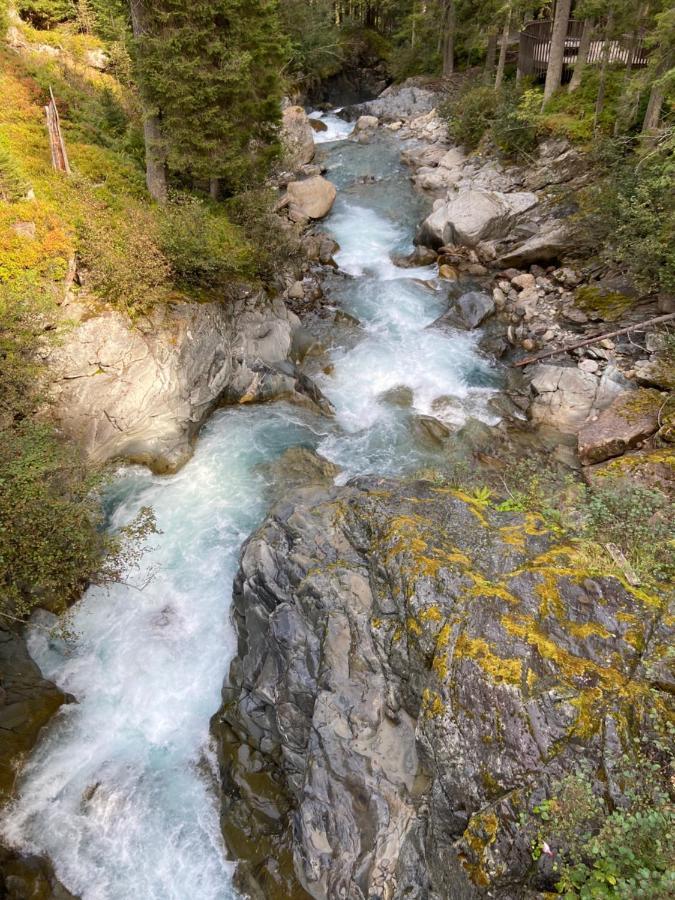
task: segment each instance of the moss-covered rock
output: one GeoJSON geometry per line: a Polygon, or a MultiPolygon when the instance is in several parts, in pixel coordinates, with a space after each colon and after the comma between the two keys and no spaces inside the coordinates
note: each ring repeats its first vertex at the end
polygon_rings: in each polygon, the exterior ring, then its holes
{"type": "Polygon", "coordinates": [[[564,542],[535,515],[495,511],[486,500],[426,482],[402,483],[370,479],[342,488],[309,488],[280,503],[244,549],[234,597],[239,649],[213,730],[220,740],[227,840],[241,852],[231,811],[251,846],[274,825],[276,850],[292,855],[296,880],[310,896],[457,898],[526,896],[533,876],[530,840],[518,820],[554,782],[585,760],[593,773],[598,791],[620,794],[612,766],[651,707],[665,710],[671,697],[646,675],[649,660],[662,660],[667,632],[662,601],[589,564],[574,543],[564,542]],[[254,756],[256,772],[265,772],[275,792],[257,798],[248,773],[254,756]]]}

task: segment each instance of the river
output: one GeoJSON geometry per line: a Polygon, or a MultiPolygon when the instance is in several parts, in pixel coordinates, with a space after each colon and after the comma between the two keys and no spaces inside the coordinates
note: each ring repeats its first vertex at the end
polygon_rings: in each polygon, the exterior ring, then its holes
{"type": "Polygon", "coordinates": [[[209,720],[219,707],[221,687],[236,645],[229,617],[232,584],[242,543],[266,514],[270,463],[292,446],[309,446],[342,467],[341,481],[362,472],[405,473],[430,464],[441,451],[420,438],[415,426],[418,415],[432,416],[454,428],[469,416],[494,422],[487,403],[498,388],[495,371],[466,334],[427,328],[448,306],[448,288],[437,280],[435,269],[401,269],[392,264],[392,254],[409,252],[423,202],[415,193],[399,160],[401,141],[387,134],[366,145],[345,141],[349,128],[330,115],[322,138],[328,175],[340,189],[334,209],[324,226],[340,244],[337,273],[326,278],[327,303],[349,315],[322,337],[329,345],[330,363],[315,378],[335,409],[334,421],[284,403],[220,410],[206,425],[191,461],[175,476],[158,477],[139,467],[122,469],[107,498],[112,529],[127,523],[143,506],[153,506],[160,531],[127,582],[107,589],[92,586],[72,611],[73,640],[65,642],[38,624],[29,631],[29,650],[45,675],[78,701],[61,708],[22,772],[17,798],[2,816],[3,837],[21,850],[49,856],[63,885],[84,900],[220,900],[236,897],[220,831],[214,757],[209,738],[209,720]]]}

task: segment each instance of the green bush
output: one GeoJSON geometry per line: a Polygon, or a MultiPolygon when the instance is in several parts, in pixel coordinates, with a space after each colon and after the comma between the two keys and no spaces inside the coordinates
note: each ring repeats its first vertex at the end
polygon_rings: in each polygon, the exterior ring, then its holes
{"type": "Polygon", "coordinates": [[[190,195],[180,195],[160,213],[159,244],[179,282],[189,287],[210,289],[224,286],[230,280],[253,275],[255,270],[254,253],[241,228],[230,221],[222,207],[210,205],[190,195]]]}
{"type": "Polygon", "coordinates": [[[447,119],[449,135],[454,141],[470,150],[476,148],[494,121],[500,101],[500,97],[491,86],[482,85],[477,87],[470,87],[461,93],[459,97],[448,102],[440,107],[440,113],[443,118],[447,119]]]}
{"type": "Polygon", "coordinates": [[[21,16],[37,28],[46,29],[52,28],[66,21],[74,19],[76,15],[76,5],[75,0],[20,0],[17,4],[17,10],[21,16]]]}
{"type": "Polygon", "coordinates": [[[569,900],[616,900],[620,898],[627,900],[664,900],[673,896],[675,888],[675,807],[672,801],[673,752],[672,748],[673,728],[664,717],[653,713],[651,722],[645,723],[650,733],[634,738],[632,746],[615,763],[612,776],[623,795],[613,808],[599,791],[597,781],[587,772],[581,771],[568,775],[552,787],[551,796],[533,809],[537,832],[533,842],[533,857],[538,860],[545,842],[554,849],[557,892],[569,900]]]}
{"type": "Polygon", "coordinates": [[[230,220],[240,226],[255,251],[255,271],[264,282],[271,282],[280,268],[295,260],[300,260],[302,255],[301,246],[296,234],[275,213],[276,195],[274,191],[267,189],[260,189],[241,193],[230,199],[226,205],[230,220]]]}
{"type": "Polygon", "coordinates": [[[580,234],[588,253],[599,253],[609,262],[617,263],[627,270],[644,290],[660,290],[672,292],[675,288],[675,211],[671,198],[673,180],[675,176],[675,129],[670,129],[655,148],[649,148],[643,153],[631,139],[611,140],[605,139],[596,144],[594,158],[597,175],[592,185],[581,197],[580,234]]]}
{"type": "Polygon", "coordinates": [[[99,529],[100,515],[97,504],[91,496],[92,478],[74,448],[60,443],[49,428],[25,422],[18,426],[3,429],[0,445],[0,615],[23,619],[36,604],[59,612],[78,594],[99,567],[105,547],[105,540],[99,529]]]}

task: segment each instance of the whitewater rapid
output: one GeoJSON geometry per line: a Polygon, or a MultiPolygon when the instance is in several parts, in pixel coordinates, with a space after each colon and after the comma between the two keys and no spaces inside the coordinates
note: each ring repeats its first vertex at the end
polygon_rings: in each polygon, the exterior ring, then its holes
{"type": "Polygon", "coordinates": [[[420,444],[414,426],[416,416],[428,415],[455,427],[471,416],[494,422],[487,403],[497,388],[494,372],[468,335],[428,327],[448,306],[447,291],[432,268],[407,270],[394,266],[391,254],[408,252],[421,205],[398,162],[400,147],[392,137],[367,147],[344,141],[351,128],[336,117],[323,117],[329,130],[318,135],[326,145],[329,175],[340,188],[337,204],[325,226],[341,246],[336,258],[341,271],[326,282],[328,302],[356,320],[348,335],[337,334],[330,349],[330,365],[317,379],[335,408],[334,421],[281,403],[216,412],[204,430],[193,458],[177,476],[158,477],[141,468],[122,469],[107,497],[111,529],[127,524],[144,505],[154,508],[160,533],[152,538],[139,570],[129,572],[125,583],[107,589],[92,587],[72,611],[73,642],[51,636],[45,616],[29,630],[29,650],[44,674],[76,699],[56,715],[21,773],[16,801],[2,814],[3,838],[24,851],[48,855],[62,884],[84,900],[230,900],[236,896],[220,829],[216,772],[208,722],[219,706],[221,687],[236,646],[229,617],[232,585],[241,544],[266,514],[270,474],[265,465],[293,446],[309,446],[344,467],[340,481],[361,472],[396,473],[415,470],[441,451],[420,444]],[[405,390],[407,403],[391,403],[391,391],[405,390]]]}

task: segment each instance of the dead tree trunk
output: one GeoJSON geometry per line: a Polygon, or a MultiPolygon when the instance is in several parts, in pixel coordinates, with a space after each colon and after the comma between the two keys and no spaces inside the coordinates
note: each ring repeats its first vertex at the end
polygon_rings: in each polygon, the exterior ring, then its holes
{"type": "Polygon", "coordinates": [[[580,86],[587,63],[594,31],[594,21],[591,19],[585,19],[576,62],[568,89],[571,94],[580,86]]]}
{"type": "Polygon", "coordinates": [[[495,90],[499,91],[502,85],[504,77],[506,60],[509,38],[512,12],[511,5],[509,5],[504,23],[502,34],[502,38],[495,80],[495,90]]]}
{"type": "Polygon", "coordinates": [[[495,68],[498,37],[498,31],[491,31],[488,37],[488,41],[485,64],[485,79],[486,83],[490,83],[492,79],[495,68]]]}
{"type": "Polygon", "coordinates": [[[53,92],[50,86],[49,92],[50,94],[50,101],[45,108],[50,145],[52,161],[54,169],[70,176],[71,172],[66,148],[61,129],[60,120],[53,92]]]}
{"type": "Polygon", "coordinates": [[[454,73],[454,50],[455,28],[455,4],[454,0],[445,0],[444,7],[444,27],[443,50],[443,72],[444,76],[452,76],[454,73]]]}
{"type": "Polygon", "coordinates": [[[544,90],[543,105],[544,107],[555,91],[560,87],[562,75],[565,49],[571,5],[571,0],[558,0],[556,8],[549,50],[549,56],[544,90]]]}
{"type": "MultiPolygon", "coordinates": [[[[159,113],[153,109],[145,91],[141,88],[144,111],[144,133],[146,164],[146,180],[148,189],[151,195],[157,202],[165,203],[168,197],[166,152],[164,146],[159,113]]],[[[147,32],[147,18],[143,0],[131,0],[130,4],[132,24],[134,37],[138,39],[147,32]]]]}

